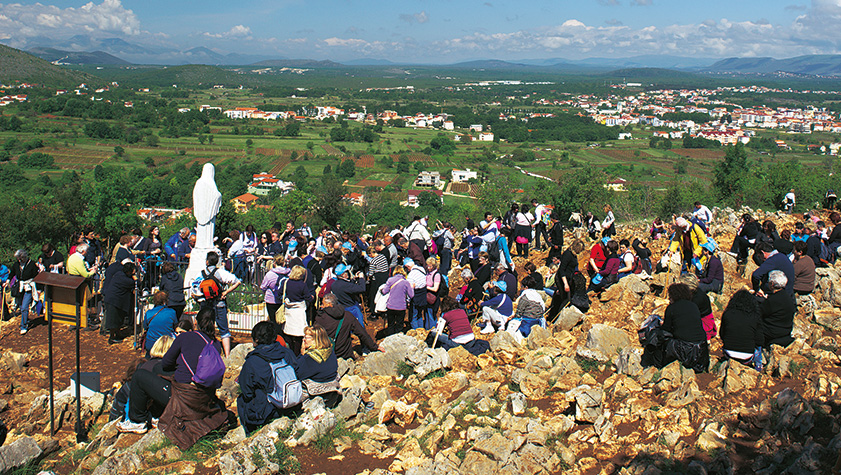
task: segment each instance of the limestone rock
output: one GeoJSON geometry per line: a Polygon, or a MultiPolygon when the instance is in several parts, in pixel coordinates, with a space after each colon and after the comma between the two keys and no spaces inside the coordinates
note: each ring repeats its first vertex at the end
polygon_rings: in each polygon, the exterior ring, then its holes
{"type": "Polygon", "coordinates": [[[539,326],[533,326],[527,340],[527,344],[528,348],[534,350],[542,347],[546,345],[552,338],[552,333],[548,330],[539,326]]]}
{"type": "Polygon", "coordinates": [[[727,438],[726,427],[721,424],[713,422],[705,426],[698,437],[697,446],[702,450],[709,452],[726,447],[727,443],[727,438]]]}
{"type": "Polygon", "coordinates": [[[618,373],[630,376],[635,376],[642,372],[641,359],[641,355],[638,349],[629,346],[622,349],[614,362],[618,373]]]}
{"type": "Polygon", "coordinates": [[[400,333],[386,337],[381,343],[386,352],[373,352],[367,355],[359,368],[360,372],[363,376],[371,376],[375,375],[390,376],[396,376],[398,364],[404,361],[407,354],[413,349],[419,347],[418,341],[413,337],[400,333]]]}
{"type": "Polygon", "coordinates": [[[303,405],[304,413],[295,420],[293,428],[295,433],[302,431],[304,432],[294,441],[294,445],[307,445],[331,430],[336,425],[336,419],[333,413],[326,408],[321,397],[307,400],[303,405]]]}
{"type": "Polygon", "coordinates": [[[0,447],[0,473],[9,473],[16,469],[24,466],[42,456],[43,452],[36,441],[30,437],[23,437],[7,445],[0,447]]]}
{"type": "Polygon", "coordinates": [[[493,337],[490,341],[490,347],[492,351],[497,351],[509,349],[513,349],[516,350],[520,348],[520,345],[512,334],[506,331],[495,332],[493,337]]]}
{"type": "Polygon", "coordinates": [[[723,376],[723,388],[726,393],[731,393],[745,389],[751,389],[756,387],[760,378],[760,374],[755,370],[733,360],[728,360],[721,364],[719,371],[719,376],[723,376]]]}
{"type": "Polygon", "coordinates": [[[388,421],[395,420],[393,421],[402,427],[411,423],[414,419],[418,412],[418,404],[417,403],[409,405],[402,401],[387,400],[383,405],[379,415],[379,423],[382,424],[388,421]]]}
{"type": "Polygon", "coordinates": [[[817,324],[834,331],[841,331],[841,310],[834,308],[822,309],[814,312],[814,319],[817,324]]]}
{"type": "Polygon", "coordinates": [[[117,473],[122,474],[129,474],[139,472],[142,467],[142,460],[139,454],[129,451],[127,451],[108,458],[93,471],[93,475],[108,475],[117,473]]]}
{"type": "Polygon", "coordinates": [[[774,429],[778,431],[784,430],[789,431],[797,431],[802,435],[808,433],[814,426],[814,410],[811,404],[799,394],[790,388],[786,388],[777,395],[777,405],[782,408],[777,424],[774,429]]]}
{"type": "Polygon", "coordinates": [[[525,394],[518,392],[509,394],[508,398],[510,402],[511,408],[511,413],[515,415],[519,415],[524,413],[526,408],[527,402],[525,394]]]}
{"type": "Polygon", "coordinates": [[[219,472],[223,475],[250,475],[256,473],[277,473],[280,467],[272,461],[276,450],[275,444],[280,441],[280,434],[291,428],[292,422],[289,418],[284,417],[276,420],[261,428],[247,439],[225,452],[219,457],[218,466],[219,472]],[[262,468],[255,465],[255,454],[259,454],[265,464],[262,468]]]}
{"type": "Polygon", "coordinates": [[[238,374],[245,361],[247,354],[253,350],[253,343],[241,343],[232,349],[228,358],[224,359],[226,366],[226,371],[236,373],[238,374]]]}
{"type": "Polygon", "coordinates": [[[343,392],[342,400],[337,407],[333,409],[333,412],[336,417],[342,420],[346,420],[356,416],[360,409],[363,405],[362,400],[362,390],[358,388],[349,388],[343,392]]]}
{"type": "Polygon", "coordinates": [[[585,314],[580,311],[577,307],[570,305],[561,310],[554,324],[555,328],[565,331],[569,331],[583,321],[585,314]]]}
{"type": "Polygon", "coordinates": [[[11,351],[5,351],[0,359],[0,369],[15,372],[22,371],[29,361],[29,355],[24,353],[18,353],[11,351]]]}
{"type": "Polygon", "coordinates": [[[477,442],[474,446],[473,449],[482,453],[492,458],[501,464],[505,464],[513,451],[513,441],[498,433],[494,433],[491,437],[477,442]]]}
{"type": "Polygon", "coordinates": [[[593,423],[602,415],[603,409],[603,390],[600,388],[594,388],[588,385],[582,385],[566,393],[567,400],[574,400],[575,404],[575,419],[580,422],[586,422],[593,423]]]}
{"type": "Polygon", "coordinates": [[[599,351],[607,356],[612,357],[619,354],[622,349],[630,346],[631,342],[630,338],[626,332],[620,329],[604,324],[594,324],[588,332],[585,348],[599,351]]]}
{"type": "Polygon", "coordinates": [[[471,449],[466,455],[462,463],[459,468],[459,473],[473,475],[486,475],[495,473],[498,467],[498,463],[482,453],[471,449]]]}
{"type": "Polygon", "coordinates": [[[432,372],[442,369],[449,368],[451,365],[447,350],[440,348],[432,349],[415,346],[410,348],[406,356],[406,362],[412,366],[418,378],[422,379],[432,372]]]}
{"type": "Polygon", "coordinates": [[[477,357],[470,353],[461,345],[457,345],[457,346],[447,351],[451,363],[451,367],[456,370],[474,372],[477,367],[477,357]]]}

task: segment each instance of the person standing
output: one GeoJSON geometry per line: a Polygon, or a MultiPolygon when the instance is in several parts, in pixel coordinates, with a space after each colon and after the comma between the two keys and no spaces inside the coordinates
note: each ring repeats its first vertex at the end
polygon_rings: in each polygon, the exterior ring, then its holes
{"type": "Polygon", "coordinates": [[[134,308],[134,292],[136,284],[135,266],[130,258],[120,262],[115,262],[106,269],[103,290],[103,300],[105,304],[105,328],[109,333],[108,345],[112,345],[123,341],[119,335],[122,327],[132,323],[134,308]]]}
{"type": "Polygon", "coordinates": [[[406,272],[403,267],[399,267],[394,270],[394,275],[388,279],[380,292],[384,295],[388,295],[387,302],[387,309],[386,316],[387,324],[385,332],[387,336],[401,332],[405,324],[405,317],[408,303],[414,296],[414,289],[411,283],[406,280],[406,272]]]}
{"type": "Polygon", "coordinates": [[[547,266],[553,262],[555,258],[560,258],[563,252],[564,237],[563,234],[564,230],[557,213],[553,211],[550,215],[550,218],[552,225],[548,233],[548,238],[549,252],[546,259],[546,264],[547,266]]]}
{"type": "Polygon", "coordinates": [[[411,259],[407,258],[404,261],[404,267],[408,270],[407,279],[412,286],[414,294],[411,303],[411,311],[410,324],[413,329],[422,328],[430,329],[432,325],[432,321],[427,321],[426,309],[428,305],[427,296],[427,274],[423,265],[416,265],[411,259]]]}
{"type": "Polygon", "coordinates": [[[283,337],[287,346],[298,356],[301,352],[301,347],[304,335],[304,330],[307,326],[307,307],[312,304],[314,298],[310,293],[306,281],[307,272],[304,267],[296,265],[291,270],[288,278],[285,282],[286,321],[283,325],[283,337]]]}
{"type": "Polygon", "coordinates": [[[602,237],[611,237],[616,235],[615,221],[615,217],[612,211],[612,206],[608,204],[604,206],[605,217],[602,223],[602,237]]]}
{"type": "Polygon", "coordinates": [[[206,261],[206,268],[200,278],[214,278],[220,285],[220,296],[216,299],[202,301],[202,307],[210,307],[214,309],[216,318],[214,328],[218,329],[225,358],[230,355],[231,345],[231,334],[229,329],[227,303],[227,296],[242,283],[236,276],[222,268],[217,267],[219,260],[219,255],[214,252],[210,252],[207,256],[206,261]]]}
{"type": "Polygon", "coordinates": [[[160,290],[167,294],[167,307],[175,311],[177,318],[179,321],[186,305],[186,300],[184,294],[184,280],[182,275],[177,272],[174,261],[165,261],[161,267],[161,275],[160,290]]]}
{"type": "Polygon", "coordinates": [[[709,208],[697,201],[694,204],[695,211],[693,212],[693,216],[704,224],[704,226],[708,232],[711,232],[710,226],[712,222],[713,217],[712,213],[709,208]]]}
{"type": "Polygon", "coordinates": [[[39,266],[44,272],[59,273],[64,270],[64,256],[56,250],[52,244],[47,243],[42,246],[42,254],[39,260],[39,266]]]}
{"type": "Polygon", "coordinates": [[[529,243],[531,240],[532,226],[535,220],[531,212],[528,204],[522,204],[519,211],[516,216],[515,237],[516,244],[518,255],[521,257],[528,258],[529,250],[529,243]]]}
{"type": "Polygon", "coordinates": [[[29,258],[28,252],[22,249],[18,249],[14,254],[15,262],[12,266],[10,272],[10,278],[14,277],[18,280],[12,288],[12,294],[15,299],[16,307],[21,311],[20,334],[27,334],[29,327],[29,310],[36,295],[36,289],[33,281],[39,272],[36,263],[29,258]]]}
{"type": "Polygon", "coordinates": [[[362,326],[365,327],[364,315],[359,304],[359,298],[360,294],[364,294],[366,287],[364,273],[358,272],[355,279],[350,279],[351,268],[345,264],[338,264],[335,268],[335,275],[336,279],[331,286],[331,292],[336,295],[339,303],[349,312],[354,315],[362,326]]]}
{"type": "Polygon", "coordinates": [[[543,204],[539,204],[538,200],[534,199],[530,202],[534,208],[535,221],[534,225],[535,243],[534,249],[540,251],[544,250],[541,244],[541,235],[545,243],[549,244],[549,237],[547,231],[547,225],[549,221],[551,211],[543,204]]]}
{"type": "Polygon", "coordinates": [[[796,204],[795,190],[792,188],[784,197],[782,201],[783,202],[786,213],[791,214],[793,211],[796,204]]]}
{"type": "Polygon", "coordinates": [[[283,283],[288,277],[290,270],[285,264],[285,257],[281,254],[274,256],[274,266],[264,277],[259,288],[264,291],[264,300],[269,321],[275,324],[275,332],[279,334],[281,330],[280,326],[276,323],[276,313],[282,303],[281,301],[283,293],[283,283]]]}

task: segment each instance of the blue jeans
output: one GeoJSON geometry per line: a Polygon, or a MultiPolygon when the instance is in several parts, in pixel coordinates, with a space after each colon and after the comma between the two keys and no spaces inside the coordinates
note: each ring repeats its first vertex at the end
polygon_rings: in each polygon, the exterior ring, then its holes
{"type": "Polygon", "coordinates": [[[227,313],[227,305],[225,300],[210,304],[215,306],[216,317],[216,321],[215,321],[218,334],[220,339],[232,337],[230,332],[227,313]]]}
{"type": "Polygon", "coordinates": [[[345,310],[355,316],[361,325],[365,328],[364,316],[358,304],[353,305],[345,308],[345,310]]]}
{"type": "Polygon", "coordinates": [[[410,324],[411,328],[416,329],[421,328],[430,329],[434,327],[431,321],[431,315],[427,311],[427,306],[420,307],[413,304],[411,313],[410,324]]]}
{"type": "Polygon", "coordinates": [[[29,311],[33,299],[32,292],[27,292],[22,295],[16,298],[16,304],[19,309],[21,309],[21,320],[20,329],[24,330],[28,329],[29,311]]]}
{"type": "Polygon", "coordinates": [[[449,271],[451,267],[452,261],[452,250],[447,248],[439,250],[440,263],[439,266],[439,273],[444,277],[448,276],[449,271]]]}
{"type": "Polygon", "coordinates": [[[236,277],[242,281],[246,281],[247,273],[246,259],[245,256],[234,256],[232,260],[232,267],[233,273],[236,277]]]}

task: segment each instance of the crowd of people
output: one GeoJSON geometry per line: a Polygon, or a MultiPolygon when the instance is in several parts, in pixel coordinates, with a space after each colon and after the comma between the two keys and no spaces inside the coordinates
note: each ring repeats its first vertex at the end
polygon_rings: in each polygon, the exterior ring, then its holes
{"type": "MultiPolygon", "coordinates": [[[[708,292],[721,293],[726,279],[719,248],[712,236],[713,214],[698,202],[693,213],[656,221],[640,236],[628,227],[619,234],[610,205],[601,223],[589,212],[581,222],[595,242],[589,250],[581,238],[564,247],[564,225],[552,208],[535,201],[513,205],[502,217],[487,212],[478,223],[467,217],[463,227],[416,216],[404,226],[378,229],[370,236],[323,227],[317,235],[290,222],[258,234],[253,227],[231,231],[217,243],[219,252],[207,254],[205,271],[194,281],[185,283],[178,263],[190,258],[196,235],[186,227],[163,242],[155,225],[144,236],[139,230],[123,235],[106,261],[100,242],[89,231],[78,235],[67,261],[49,245],[36,263],[20,250],[8,275],[16,279],[18,307],[25,310],[37,291],[31,280],[40,271],[63,271],[93,279],[103,273],[104,330],[113,344],[120,341],[120,330],[133,322],[135,292],[150,289],[152,305],[141,319],[147,361],[133,367],[112,415],[121,419],[121,431],[142,432],[160,423],[167,427],[183,424],[185,407],[202,409],[201,417],[190,418],[208,423],[190,434],[195,436],[222,420],[214,388],[197,383],[197,378],[210,370],[200,367],[199,357],[206,349],[228,358],[232,347],[228,318],[228,295],[250,282],[262,292],[266,318],[250,331],[255,350],[248,354],[238,380],[242,391],[236,403],[240,422],[250,432],[317,394],[331,405],[339,402],[337,359],[382,350],[375,339],[417,328],[428,329],[427,345],[449,349],[460,345],[475,355],[490,349],[487,341],[475,335],[506,331],[518,339],[526,338],[534,326],[547,326],[569,305],[587,312],[592,297],[633,274],[643,277],[659,272],[679,272],[680,278],[665,290],[670,302],[663,315],[649,317],[640,332],[644,364],[660,367],[676,360],[700,373],[709,367],[709,341],[718,335],[708,292]],[[300,384],[302,397],[278,396],[277,380],[285,374],[300,384]],[[648,245],[657,239],[668,239],[665,253],[657,260],[648,245]],[[537,263],[528,257],[533,250],[549,250],[537,263]],[[199,313],[184,312],[190,298],[198,303],[199,313]],[[383,320],[381,332],[372,336],[372,321],[383,320]],[[169,414],[173,398],[181,402],[169,414]]],[[[814,291],[815,266],[831,265],[841,244],[841,214],[833,211],[828,218],[836,227],[830,231],[810,214],[793,228],[777,232],[773,222],[758,223],[745,214],[729,252],[742,264],[751,252],[758,267],[751,277],[752,289],[735,293],[721,319],[720,330],[725,356],[760,369],[763,347],[790,344],[797,296],[814,291]]],[[[28,318],[22,314],[21,333],[25,333],[28,318]]]]}

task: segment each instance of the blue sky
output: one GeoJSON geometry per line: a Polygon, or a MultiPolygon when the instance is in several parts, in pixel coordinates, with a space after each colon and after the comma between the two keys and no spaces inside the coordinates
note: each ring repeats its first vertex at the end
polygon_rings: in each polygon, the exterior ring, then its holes
{"type": "Polygon", "coordinates": [[[771,56],[779,58],[818,53],[838,53],[841,46],[841,0],[690,0],[614,0],[542,1],[418,0],[410,2],[397,0],[278,0],[230,1],[98,0],[88,3],[76,1],[26,1],[0,5],[0,42],[22,48],[52,42],[58,47],[76,34],[97,38],[120,38],[137,45],[183,50],[203,45],[221,53],[231,52],[293,58],[345,60],[367,57],[398,61],[443,63],[474,59],[501,59],[506,60],[551,58],[626,57],[650,54],[717,58],[733,56],[771,56]]]}

